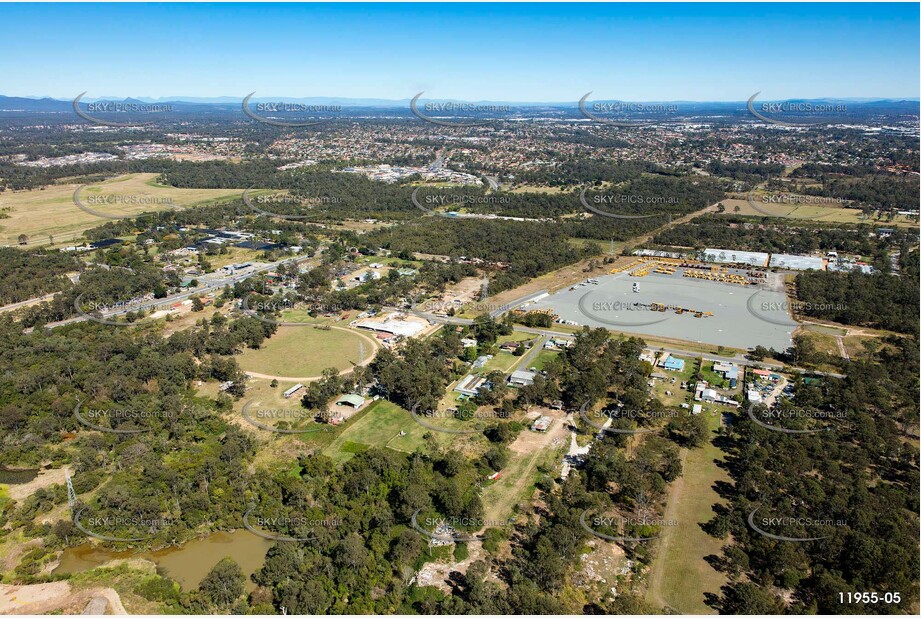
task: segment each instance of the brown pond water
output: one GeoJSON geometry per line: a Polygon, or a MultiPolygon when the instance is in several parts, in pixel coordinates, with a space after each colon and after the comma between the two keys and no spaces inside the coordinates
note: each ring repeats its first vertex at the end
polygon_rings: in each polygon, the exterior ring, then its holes
{"type": "Polygon", "coordinates": [[[255,587],[249,577],[263,565],[266,553],[274,542],[243,530],[232,532],[215,532],[205,537],[187,542],[181,546],[152,551],[115,551],[97,547],[88,544],[66,549],[62,555],[60,564],[53,572],[61,574],[72,574],[96,568],[112,560],[135,558],[151,560],[168,576],[179,583],[184,591],[193,590],[214,566],[225,557],[230,557],[240,565],[246,578],[246,589],[251,592],[255,587]]]}
{"type": "Polygon", "coordinates": [[[37,469],[12,469],[0,468],[0,484],[6,484],[10,485],[19,484],[24,484],[30,482],[38,476],[39,470],[37,469]]]}

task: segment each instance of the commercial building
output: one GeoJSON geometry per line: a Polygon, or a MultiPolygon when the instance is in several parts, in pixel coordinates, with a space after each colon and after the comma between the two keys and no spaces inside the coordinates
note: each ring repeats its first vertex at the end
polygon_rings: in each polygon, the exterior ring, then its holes
{"type": "Polygon", "coordinates": [[[770,255],[768,253],[758,252],[753,252],[713,248],[708,248],[703,251],[702,257],[704,261],[720,263],[735,264],[744,264],[757,267],[767,267],[770,255]]]}
{"type": "Polygon", "coordinates": [[[398,319],[394,316],[389,316],[383,320],[357,320],[352,323],[356,327],[375,331],[389,333],[393,335],[401,335],[407,337],[413,336],[423,330],[426,326],[423,322],[414,320],[398,319]]]}
{"type": "Polygon", "coordinates": [[[769,265],[772,267],[781,268],[792,270],[825,270],[826,266],[826,260],[821,257],[790,255],[788,254],[772,254],[769,265]]]}

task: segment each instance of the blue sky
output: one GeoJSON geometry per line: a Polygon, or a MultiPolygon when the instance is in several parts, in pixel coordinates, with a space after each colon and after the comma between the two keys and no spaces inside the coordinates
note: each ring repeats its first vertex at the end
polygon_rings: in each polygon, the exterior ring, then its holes
{"type": "Polygon", "coordinates": [[[470,100],[573,101],[592,90],[592,99],[739,101],[760,90],[764,99],[831,97],[919,97],[919,8],[917,4],[773,4],[271,4],[1,4],[0,95],[72,97],[86,90],[89,96],[246,96],[331,96],[405,99],[424,89],[427,97],[470,100]]]}

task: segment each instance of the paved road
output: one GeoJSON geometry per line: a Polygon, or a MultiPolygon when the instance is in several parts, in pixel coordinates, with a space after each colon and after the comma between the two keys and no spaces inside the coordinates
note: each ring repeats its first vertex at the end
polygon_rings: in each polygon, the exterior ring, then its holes
{"type": "MultiPolygon", "coordinates": [[[[144,309],[161,308],[186,299],[190,297],[220,290],[227,286],[264,272],[275,270],[282,264],[293,263],[297,264],[313,259],[303,256],[259,265],[240,274],[212,279],[206,284],[194,289],[170,295],[164,298],[151,300],[131,305],[123,309],[102,313],[103,319],[107,319],[144,309]]],[[[45,328],[53,328],[87,320],[87,316],[77,316],[65,320],[47,324],[45,328]]]]}
{"type": "Polygon", "coordinates": [[[29,299],[0,307],[0,313],[4,312],[13,311],[20,308],[50,300],[60,292],[53,292],[40,297],[29,299]]]}
{"type": "MultiPolygon", "coordinates": [[[[767,367],[777,371],[784,370],[838,378],[846,378],[844,374],[811,370],[795,367],[786,366],[776,361],[766,360],[750,360],[743,355],[727,356],[695,352],[684,349],[656,346],[650,349],[665,351],[680,356],[701,357],[706,361],[734,363],[741,366],[767,367]]],[[[572,339],[575,335],[552,330],[515,325],[513,330],[558,339],[572,339]]],[[[431,321],[444,324],[465,325],[473,324],[473,320],[464,318],[441,316],[425,312],[412,312],[431,321]]],[[[520,299],[508,305],[512,307],[527,301],[520,299]]],[[[531,294],[527,298],[539,295],[541,293],[531,294]]],[[[399,310],[395,308],[388,308],[395,311],[399,310]]],[[[492,317],[497,317],[500,312],[492,317]]]]}
{"type": "Polygon", "coordinates": [[[539,336],[535,341],[535,342],[532,346],[512,368],[512,370],[527,370],[531,366],[532,362],[543,349],[544,344],[547,340],[547,336],[539,336]]]}

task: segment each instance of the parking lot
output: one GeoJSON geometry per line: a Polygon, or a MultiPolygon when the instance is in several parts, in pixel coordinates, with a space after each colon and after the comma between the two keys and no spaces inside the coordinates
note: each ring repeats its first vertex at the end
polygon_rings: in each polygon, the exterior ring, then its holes
{"type": "Polygon", "coordinates": [[[760,345],[782,351],[792,346],[792,334],[797,326],[786,313],[786,295],[774,286],[746,286],[651,273],[643,277],[633,277],[626,273],[598,277],[598,284],[588,284],[564,290],[531,304],[527,309],[551,309],[567,322],[620,331],[744,349],[760,345]],[[675,310],[653,311],[647,307],[654,303],[691,310],[678,314],[675,310]],[[712,313],[709,317],[695,317],[695,312],[712,313]]]}

